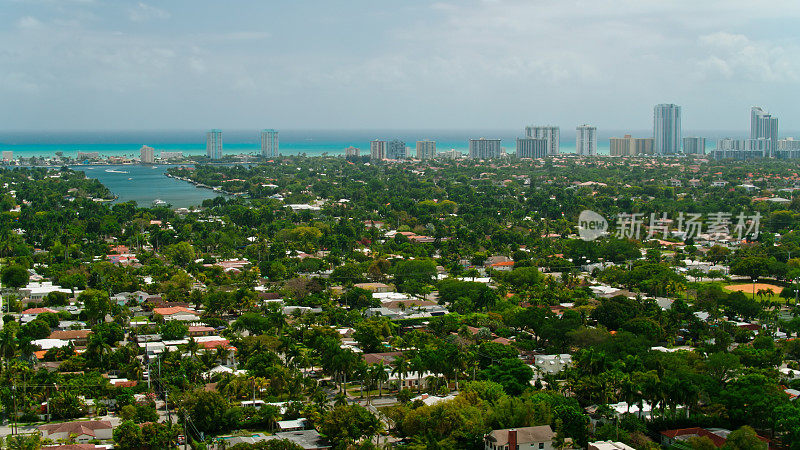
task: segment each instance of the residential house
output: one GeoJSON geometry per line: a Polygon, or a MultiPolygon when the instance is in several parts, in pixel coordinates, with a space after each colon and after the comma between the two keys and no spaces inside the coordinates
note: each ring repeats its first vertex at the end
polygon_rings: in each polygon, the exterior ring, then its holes
{"type": "Polygon", "coordinates": [[[47,313],[58,314],[58,311],[50,308],[30,308],[22,311],[21,314],[20,321],[24,324],[34,320],[39,314],[43,313],[47,313]]]}
{"type": "Polygon", "coordinates": [[[532,367],[534,370],[534,378],[537,379],[546,374],[555,374],[559,373],[572,365],[572,356],[569,354],[554,354],[550,355],[535,355],[532,367]]]}
{"type": "Polygon", "coordinates": [[[168,307],[164,308],[154,308],[152,313],[160,315],[167,321],[172,320],[189,321],[191,322],[199,320],[199,314],[196,312],[185,307],[168,307]]]}
{"type": "MultiPolygon", "coordinates": [[[[661,443],[667,447],[682,443],[686,443],[691,437],[707,437],[718,447],[722,447],[727,440],[730,431],[722,428],[707,428],[694,427],[692,428],[665,430],[660,433],[662,438],[661,443]]],[[[759,436],[759,439],[768,443],[769,439],[759,436]]]]}
{"type": "Polygon", "coordinates": [[[92,330],[84,329],[82,330],[60,330],[54,331],[50,334],[49,339],[62,340],[70,341],[76,346],[83,346],[87,345],[89,335],[92,334],[92,330]]]}
{"type": "Polygon", "coordinates": [[[495,430],[484,436],[485,450],[535,450],[533,449],[555,450],[553,443],[554,433],[549,425],[495,430]]]}
{"type": "Polygon", "coordinates": [[[190,337],[209,336],[216,333],[216,331],[213,327],[205,326],[189,326],[188,328],[187,335],[190,337]]]}
{"type": "Polygon", "coordinates": [[[588,450],[636,450],[632,447],[620,442],[608,441],[597,441],[588,444],[588,450]]]}
{"type": "Polygon", "coordinates": [[[392,290],[390,286],[386,284],[382,283],[374,282],[368,283],[360,283],[354,284],[354,288],[355,287],[363,289],[370,291],[374,293],[384,293],[389,292],[392,290]]]}
{"type": "Polygon", "coordinates": [[[46,424],[38,427],[44,438],[53,440],[66,439],[74,437],[75,442],[82,444],[88,443],[91,440],[108,440],[112,439],[113,428],[110,422],[106,420],[93,420],[91,421],[80,421],[46,424]]]}
{"type": "Polygon", "coordinates": [[[278,430],[283,432],[290,431],[295,431],[304,430],[306,427],[307,419],[303,418],[299,418],[294,420],[288,420],[280,421],[276,422],[278,430]]]}
{"type": "Polygon", "coordinates": [[[33,302],[41,302],[50,292],[61,292],[66,294],[71,297],[72,295],[72,290],[55,285],[51,282],[32,282],[27,285],[18,291],[21,297],[29,299],[33,302]]]}

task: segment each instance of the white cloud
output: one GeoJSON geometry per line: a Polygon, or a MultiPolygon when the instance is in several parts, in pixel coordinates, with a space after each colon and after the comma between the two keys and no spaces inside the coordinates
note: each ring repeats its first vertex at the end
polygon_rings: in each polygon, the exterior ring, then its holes
{"type": "Polygon", "coordinates": [[[142,2],[139,2],[136,6],[129,9],[128,12],[128,16],[131,21],[140,22],[158,19],[167,19],[171,17],[170,13],[162,9],[142,2]]]}
{"type": "Polygon", "coordinates": [[[43,26],[42,22],[34,17],[30,16],[26,16],[21,18],[17,21],[17,28],[25,30],[34,30],[42,28],[43,26]]]}
{"type": "Polygon", "coordinates": [[[707,55],[699,61],[705,72],[705,76],[710,79],[721,77],[728,79],[736,78],[766,82],[795,82],[800,81],[800,48],[796,46],[786,47],[775,43],[754,41],[742,34],[723,32],[717,32],[700,36],[698,40],[701,47],[707,51],[707,55]]]}

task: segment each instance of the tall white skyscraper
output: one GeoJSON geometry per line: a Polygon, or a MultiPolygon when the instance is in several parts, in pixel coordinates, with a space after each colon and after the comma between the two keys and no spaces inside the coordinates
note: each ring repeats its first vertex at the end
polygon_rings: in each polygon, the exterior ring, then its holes
{"type": "Polygon", "coordinates": [[[773,156],[777,148],[778,136],[778,118],[768,113],[760,107],[751,107],[751,128],[750,139],[768,139],[769,156],[773,156]]]}
{"type": "Polygon", "coordinates": [[[432,140],[421,140],[416,142],[416,158],[422,160],[434,158],[436,157],[436,142],[432,140]]]}
{"type": "Polygon", "coordinates": [[[659,104],[654,107],[654,124],[653,128],[654,144],[655,155],[673,155],[679,153],[681,145],[681,107],[673,104],[659,104]]]}
{"type": "Polygon", "coordinates": [[[526,137],[540,139],[548,139],[548,150],[547,155],[550,156],[560,155],[560,128],[556,126],[527,126],[525,130],[526,132],[526,137]]]}
{"type": "Polygon", "coordinates": [[[374,140],[370,142],[370,156],[371,160],[382,160],[386,159],[387,146],[387,142],[383,140],[374,140]]]}
{"type": "Polygon", "coordinates": [[[597,128],[586,124],[576,127],[576,152],[578,155],[593,156],[597,156],[597,128]]]}
{"type": "Polygon", "coordinates": [[[501,139],[491,139],[481,138],[479,139],[469,139],[469,157],[475,159],[489,159],[496,158],[501,156],[501,139]]]}
{"type": "Polygon", "coordinates": [[[214,160],[222,159],[223,155],[223,150],[222,131],[215,129],[207,132],[207,158],[214,160]]]}
{"type": "Polygon", "coordinates": [[[144,144],[140,149],[140,159],[141,163],[146,164],[152,164],[155,162],[154,155],[154,149],[144,144]]]}
{"type": "Polygon", "coordinates": [[[261,131],[261,156],[268,157],[276,157],[279,153],[279,140],[278,131],[271,129],[266,129],[261,131]]]}

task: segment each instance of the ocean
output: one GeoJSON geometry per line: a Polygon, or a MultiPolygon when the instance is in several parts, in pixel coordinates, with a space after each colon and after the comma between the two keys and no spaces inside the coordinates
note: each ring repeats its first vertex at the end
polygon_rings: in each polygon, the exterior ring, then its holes
{"type": "MultiPolygon", "coordinates": [[[[104,156],[117,156],[138,157],[141,145],[148,145],[154,148],[156,156],[162,151],[181,151],[186,155],[205,155],[205,130],[189,131],[136,131],[38,132],[0,132],[0,151],[13,151],[13,158],[26,157],[50,157],[61,151],[64,156],[76,157],[78,152],[98,152],[104,156]]],[[[503,146],[509,154],[515,152],[515,139],[524,135],[524,129],[514,130],[359,130],[354,131],[332,130],[280,130],[280,153],[286,155],[305,154],[309,156],[344,154],[346,148],[352,146],[359,148],[362,155],[369,154],[369,141],[375,139],[402,139],[414,155],[415,141],[425,139],[436,140],[438,152],[454,149],[467,154],[469,138],[501,138],[503,146]]],[[[223,148],[225,154],[258,154],[260,147],[259,130],[223,130],[223,148]]],[[[598,154],[609,154],[609,137],[627,134],[644,137],[653,135],[650,130],[599,130],[598,131],[598,154]]],[[[707,136],[707,149],[712,147],[716,139],[723,137],[744,138],[745,131],[691,131],[684,131],[684,136],[707,136]]],[[[575,153],[575,133],[570,129],[562,129],[560,145],[562,153],[575,153]]]]}

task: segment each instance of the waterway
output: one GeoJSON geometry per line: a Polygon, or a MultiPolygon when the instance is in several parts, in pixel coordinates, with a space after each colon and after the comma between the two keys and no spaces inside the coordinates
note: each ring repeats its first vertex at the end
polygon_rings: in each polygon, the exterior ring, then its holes
{"type": "Polygon", "coordinates": [[[134,201],[141,207],[150,207],[157,198],[176,208],[198,206],[206,199],[211,199],[223,195],[210,189],[196,187],[191,183],[168,177],[164,174],[169,166],[165,165],[148,166],[144,165],[93,165],[91,166],[73,166],[72,169],[84,172],[87,177],[97,179],[107,187],[117,198],[116,202],[123,202],[134,201]]]}

